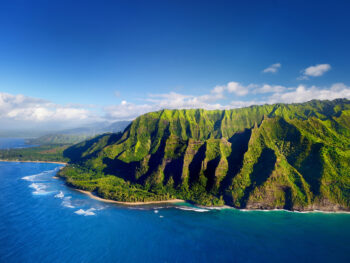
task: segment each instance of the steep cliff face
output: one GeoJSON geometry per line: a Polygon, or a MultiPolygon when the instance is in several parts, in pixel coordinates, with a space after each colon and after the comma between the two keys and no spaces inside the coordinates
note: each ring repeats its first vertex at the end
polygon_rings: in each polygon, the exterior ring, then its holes
{"type": "Polygon", "coordinates": [[[103,135],[92,140],[70,147],[65,153],[74,163],[82,165],[100,173],[113,175],[130,182],[131,185],[140,185],[150,193],[156,189],[165,189],[174,196],[205,205],[212,205],[225,203],[240,208],[261,208],[268,209],[279,208],[303,210],[316,209],[330,210],[349,209],[350,203],[350,100],[335,100],[333,101],[313,101],[301,104],[276,104],[221,111],[193,110],[165,110],[146,114],[139,117],[120,135],[103,135]]]}

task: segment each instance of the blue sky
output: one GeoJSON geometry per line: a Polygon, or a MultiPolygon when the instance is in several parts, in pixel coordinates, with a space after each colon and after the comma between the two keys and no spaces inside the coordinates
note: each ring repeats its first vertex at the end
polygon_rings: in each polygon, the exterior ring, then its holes
{"type": "Polygon", "coordinates": [[[99,120],[114,120],[131,119],[142,113],[163,108],[230,108],[258,104],[280,102],[300,102],[315,99],[343,97],[350,98],[350,51],[350,22],[349,18],[350,2],[346,1],[99,1],[20,1],[0,1],[0,119],[5,123],[45,122],[80,123],[99,120]]]}

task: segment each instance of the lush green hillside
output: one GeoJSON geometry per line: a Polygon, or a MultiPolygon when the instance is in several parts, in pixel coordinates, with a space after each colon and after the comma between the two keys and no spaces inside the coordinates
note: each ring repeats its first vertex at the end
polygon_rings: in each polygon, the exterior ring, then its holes
{"type": "Polygon", "coordinates": [[[64,150],[68,148],[68,145],[56,144],[58,145],[52,144],[43,145],[39,146],[25,148],[9,149],[0,149],[0,160],[17,161],[37,161],[58,162],[68,162],[69,160],[68,158],[63,156],[64,150]]]}
{"type": "Polygon", "coordinates": [[[61,172],[72,185],[95,192],[104,197],[124,201],[149,200],[160,200],[177,197],[205,205],[217,205],[226,204],[241,208],[261,208],[266,209],[281,208],[301,210],[321,209],[326,210],[349,210],[350,204],[350,100],[340,99],[332,101],[312,101],[300,104],[281,104],[257,106],[230,110],[164,110],[139,116],[122,134],[103,135],[69,148],[63,153],[75,163],[61,172]]]}

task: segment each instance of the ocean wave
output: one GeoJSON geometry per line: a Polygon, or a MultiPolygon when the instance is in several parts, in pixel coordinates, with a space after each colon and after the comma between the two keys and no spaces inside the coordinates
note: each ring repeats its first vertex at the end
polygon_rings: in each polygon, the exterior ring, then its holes
{"type": "Polygon", "coordinates": [[[127,207],[127,209],[132,210],[150,210],[150,208],[138,207],[127,207]]]}
{"type": "Polygon", "coordinates": [[[331,214],[350,214],[350,212],[348,211],[330,211],[314,210],[310,210],[302,211],[296,210],[278,209],[236,209],[243,212],[279,212],[296,213],[305,214],[312,213],[331,214]]]}
{"type": "Polygon", "coordinates": [[[90,216],[96,215],[96,213],[92,212],[96,210],[95,208],[89,208],[91,209],[83,210],[85,209],[80,209],[74,212],[75,213],[79,215],[90,216]]]}
{"type": "Polygon", "coordinates": [[[38,173],[40,174],[36,174],[28,176],[22,177],[21,179],[28,181],[34,182],[32,181],[38,181],[38,180],[37,176],[38,177],[44,174],[45,173],[38,173]]]}
{"type": "Polygon", "coordinates": [[[98,211],[101,210],[105,209],[105,208],[109,206],[98,205],[95,207],[93,208],[98,211]]]}
{"type": "Polygon", "coordinates": [[[232,209],[232,207],[226,206],[214,206],[210,207],[205,207],[205,209],[212,210],[221,210],[232,209]]]}
{"type": "Polygon", "coordinates": [[[32,183],[32,184],[28,186],[36,190],[32,193],[38,195],[42,195],[50,193],[50,192],[44,190],[47,188],[47,185],[42,183],[32,183]]]}
{"type": "Polygon", "coordinates": [[[202,212],[206,212],[210,211],[208,209],[200,208],[193,207],[181,206],[177,206],[179,207],[175,207],[178,209],[187,211],[202,212]]]}
{"type": "Polygon", "coordinates": [[[72,197],[70,196],[66,196],[68,197],[64,197],[62,203],[61,202],[62,206],[69,208],[75,208],[74,204],[73,206],[71,200],[72,197]]]}
{"type": "Polygon", "coordinates": [[[51,170],[49,170],[36,174],[22,177],[21,179],[28,181],[32,181],[30,182],[37,181],[43,181],[46,179],[42,179],[39,177],[43,176],[56,172],[59,170],[59,167],[56,168],[51,170]]]}
{"type": "Polygon", "coordinates": [[[61,198],[60,199],[64,198],[64,193],[61,191],[53,197],[57,198],[61,198]]]}

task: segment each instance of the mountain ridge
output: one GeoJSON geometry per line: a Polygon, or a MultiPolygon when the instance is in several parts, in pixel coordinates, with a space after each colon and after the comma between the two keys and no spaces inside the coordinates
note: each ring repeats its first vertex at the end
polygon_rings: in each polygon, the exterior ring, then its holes
{"type": "Polygon", "coordinates": [[[65,150],[65,154],[79,170],[72,171],[70,166],[62,170],[62,174],[70,184],[82,189],[94,191],[102,197],[120,201],[162,199],[174,197],[205,205],[221,205],[226,204],[239,208],[255,209],[324,210],[349,210],[350,198],[350,100],[338,99],[331,101],[311,101],[306,103],[262,105],[230,110],[163,110],[146,114],[137,118],[127,127],[123,133],[99,136],[93,139],[76,145],[65,150]]]}

